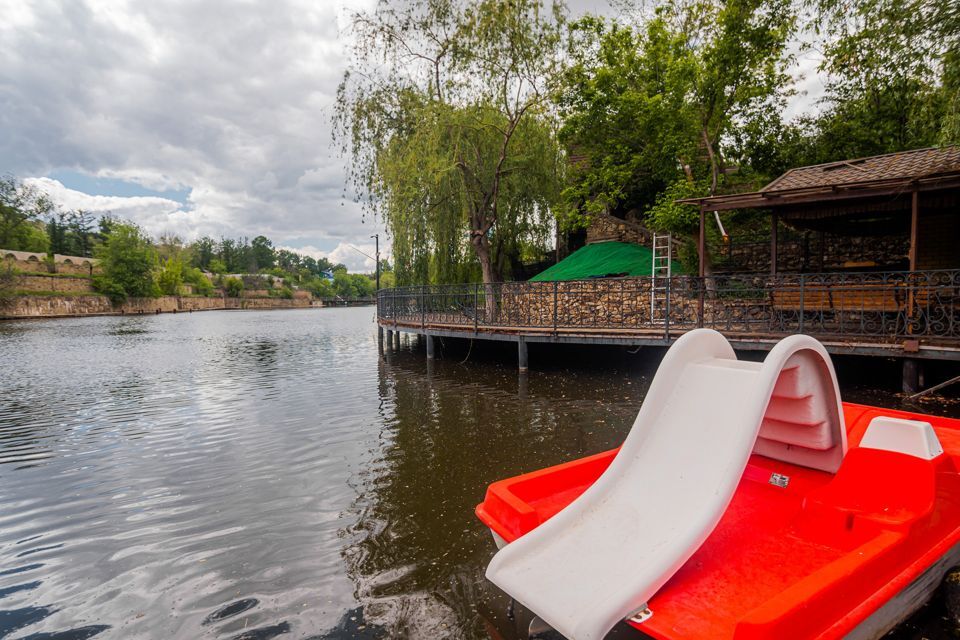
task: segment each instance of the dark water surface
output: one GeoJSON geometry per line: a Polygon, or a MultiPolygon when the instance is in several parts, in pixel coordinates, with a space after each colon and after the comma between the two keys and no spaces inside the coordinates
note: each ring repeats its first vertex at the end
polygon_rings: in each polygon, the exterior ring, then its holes
{"type": "MultiPolygon", "coordinates": [[[[123,638],[516,638],[518,625],[505,617],[505,598],[483,580],[483,570],[494,550],[488,533],[472,514],[487,485],[496,479],[610,448],[622,441],[637,411],[656,364],[547,368],[518,379],[513,361],[473,355],[466,365],[451,353],[428,368],[421,352],[407,350],[379,358],[372,308],[272,312],[226,312],[0,323],[0,638],[63,640],[123,638]]],[[[936,609],[904,627],[897,637],[938,637],[936,609]]],[[[897,406],[899,400],[889,392],[854,387],[850,399],[897,406]]]]}

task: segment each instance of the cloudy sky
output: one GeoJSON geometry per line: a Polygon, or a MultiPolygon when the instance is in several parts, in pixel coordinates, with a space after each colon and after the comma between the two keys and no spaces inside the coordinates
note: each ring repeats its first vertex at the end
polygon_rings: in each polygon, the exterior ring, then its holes
{"type": "MultiPolygon", "coordinates": [[[[114,214],[137,222],[154,235],[171,232],[186,238],[267,235],[278,245],[344,263],[354,270],[369,269],[374,263],[348,246],[373,254],[372,234],[380,231],[385,253],[390,249],[381,226],[361,216],[360,208],[345,191],[344,161],[332,146],[330,119],[336,88],[345,67],[346,51],[340,36],[350,9],[372,7],[374,0],[197,1],[193,0],[0,0],[0,171],[36,184],[64,206],[114,214]]],[[[806,93],[790,109],[804,109],[820,91],[809,60],[802,60],[798,71],[807,71],[806,93]]],[[[569,2],[574,12],[610,10],[605,0],[569,2]]]]}

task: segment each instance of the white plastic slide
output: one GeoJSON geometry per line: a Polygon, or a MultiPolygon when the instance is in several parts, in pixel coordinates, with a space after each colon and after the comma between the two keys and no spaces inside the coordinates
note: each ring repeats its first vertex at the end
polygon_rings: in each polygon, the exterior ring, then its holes
{"type": "Polygon", "coordinates": [[[664,358],[632,428],[608,470],[587,491],[551,519],[497,552],[486,571],[488,578],[570,640],[599,640],[618,622],[638,612],[710,535],[728,506],[752,451],[794,463],[835,472],[846,450],[846,436],[834,370],[824,347],[810,336],[796,335],[780,341],[762,363],[739,361],[725,337],[713,330],[701,329],[687,333],[672,346],[664,358]]]}

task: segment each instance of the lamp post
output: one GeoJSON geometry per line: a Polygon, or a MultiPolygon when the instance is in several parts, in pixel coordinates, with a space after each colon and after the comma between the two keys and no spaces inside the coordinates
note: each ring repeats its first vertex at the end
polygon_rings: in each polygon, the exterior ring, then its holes
{"type": "Polygon", "coordinates": [[[375,250],[376,272],[375,279],[376,277],[376,290],[379,291],[380,287],[380,264],[379,241],[379,234],[375,234],[370,237],[375,238],[375,250]]]}

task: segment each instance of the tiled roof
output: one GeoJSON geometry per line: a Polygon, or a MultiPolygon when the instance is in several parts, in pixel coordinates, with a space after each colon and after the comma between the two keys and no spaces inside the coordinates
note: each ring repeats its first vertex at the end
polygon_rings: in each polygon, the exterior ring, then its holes
{"type": "Polygon", "coordinates": [[[760,191],[767,193],[797,189],[821,187],[885,180],[918,178],[953,171],[960,171],[960,147],[918,149],[865,158],[795,168],[791,169],[765,187],[760,191]]]}

